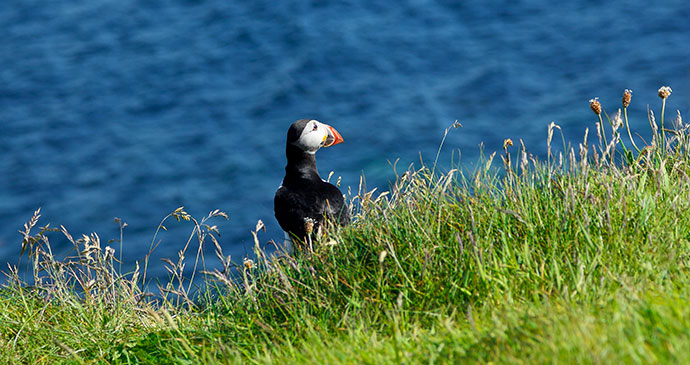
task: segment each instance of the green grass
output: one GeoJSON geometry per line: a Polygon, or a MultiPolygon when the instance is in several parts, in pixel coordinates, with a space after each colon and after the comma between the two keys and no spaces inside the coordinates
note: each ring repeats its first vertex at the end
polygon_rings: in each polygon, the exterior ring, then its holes
{"type": "MultiPolygon", "coordinates": [[[[640,138],[635,146],[623,146],[617,137],[628,124],[613,117],[607,126],[608,146],[602,138],[592,138],[571,149],[564,141],[563,153],[552,152],[551,140],[559,126],[549,125],[548,160],[540,162],[507,141],[500,162],[495,153],[483,159],[476,171],[453,170],[441,173],[427,166],[400,173],[391,191],[377,196],[362,191],[353,198],[357,220],[346,228],[330,230],[313,251],[295,257],[267,258],[259,248],[261,225],[255,231],[257,258],[240,266],[226,260],[222,269],[210,270],[194,252],[194,266],[216,282],[214,286],[194,294],[182,265],[192,244],[216,244],[217,229],[210,222],[225,215],[217,210],[198,222],[180,208],[167,217],[193,222],[193,234],[176,262],[170,260],[171,282],[161,287],[163,296],[154,301],[146,296],[143,272],[120,274],[112,252],[94,235],[74,241],[76,256],[58,262],[51,256],[48,236],[69,234],[36,228],[39,213],[27,225],[24,246],[35,275],[33,286],[20,281],[13,271],[0,296],[0,362],[15,363],[57,362],[266,363],[413,363],[481,362],[534,363],[686,363],[690,349],[690,144],[685,126],[660,131],[653,122],[647,148],[640,138]]],[[[226,258],[217,244],[218,257],[226,258]]]]}

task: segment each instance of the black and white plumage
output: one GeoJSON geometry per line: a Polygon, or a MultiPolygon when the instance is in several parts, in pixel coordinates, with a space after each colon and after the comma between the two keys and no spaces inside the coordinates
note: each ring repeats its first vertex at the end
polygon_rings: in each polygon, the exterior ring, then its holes
{"type": "Polygon", "coordinates": [[[341,192],[337,187],[321,179],[316,167],[315,154],[321,147],[329,147],[342,142],[342,138],[336,130],[330,126],[312,119],[302,119],[293,123],[290,127],[287,134],[286,151],[287,161],[285,176],[281,185],[275,195],[274,204],[275,217],[286,234],[287,251],[292,251],[292,241],[296,238],[299,243],[307,242],[308,238],[319,232],[326,220],[343,225],[349,224],[350,219],[349,212],[341,192]]]}

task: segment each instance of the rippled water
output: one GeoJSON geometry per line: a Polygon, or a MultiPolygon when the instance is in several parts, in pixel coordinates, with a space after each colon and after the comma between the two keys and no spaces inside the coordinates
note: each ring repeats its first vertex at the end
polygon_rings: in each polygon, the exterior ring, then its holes
{"type": "MultiPolygon", "coordinates": [[[[625,88],[633,89],[632,126],[647,134],[646,103],[658,108],[657,88],[665,84],[674,87],[668,108],[688,112],[690,72],[690,4],[685,0],[653,5],[646,1],[580,2],[548,2],[412,1],[280,2],[84,0],[58,1],[5,0],[0,5],[0,172],[0,263],[18,261],[20,236],[16,232],[37,207],[42,207],[42,224],[65,225],[74,236],[96,230],[104,241],[120,237],[114,216],[126,221],[123,256],[128,265],[144,257],[160,219],[180,205],[199,218],[217,207],[229,213],[230,222],[218,221],[223,249],[238,261],[252,249],[249,231],[260,218],[269,226],[261,240],[283,237],[272,215],[272,197],[283,176],[285,132],[291,121],[308,116],[336,126],[347,142],[317,154],[322,176],[333,170],[346,186],[356,186],[363,172],[369,187],[385,188],[393,173],[388,162],[400,158],[400,167],[423,158],[432,160],[445,128],[457,119],[465,126],[449,134],[442,162],[449,162],[451,152],[460,149],[465,164],[476,162],[481,141],[488,152],[499,148],[503,138],[523,139],[533,154],[543,155],[546,126],[552,120],[562,125],[567,138],[578,139],[594,120],[587,101],[596,95],[613,113],[625,88]]],[[[172,221],[162,235],[157,257],[176,257],[192,227],[172,221]]],[[[52,243],[63,252],[70,247],[56,234],[52,243]]],[[[160,262],[154,258],[151,274],[164,275],[160,262]]]]}

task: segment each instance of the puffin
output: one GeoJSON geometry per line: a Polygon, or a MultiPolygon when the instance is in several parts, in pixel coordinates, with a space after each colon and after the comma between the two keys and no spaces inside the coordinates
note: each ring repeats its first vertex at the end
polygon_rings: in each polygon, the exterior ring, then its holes
{"type": "Polygon", "coordinates": [[[318,173],[315,157],[316,152],[323,147],[330,147],[343,142],[343,138],[333,127],[313,119],[300,119],[291,124],[287,132],[286,151],[287,163],[283,180],[274,197],[274,213],[279,224],[285,233],[285,249],[289,254],[293,253],[295,244],[301,249],[308,243],[310,247],[312,239],[318,236],[325,225],[334,223],[343,226],[350,222],[350,214],[341,192],[337,187],[323,180],[318,173]]]}

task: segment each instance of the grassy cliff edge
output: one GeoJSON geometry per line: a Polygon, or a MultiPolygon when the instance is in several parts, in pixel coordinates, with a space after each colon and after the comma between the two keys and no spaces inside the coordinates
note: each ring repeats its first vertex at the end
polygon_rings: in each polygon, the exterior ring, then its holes
{"type": "Polygon", "coordinates": [[[650,111],[650,141],[633,143],[626,116],[631,95],[623,98],[623,111],[609,118],[595,99],[591,107],[599,118],[593,133],[576,146],[551,147],[559,127],[553,123],[548,126],[546,162],[533,158],[524,147],[506,140],[503,151],[484,157],[476,171],[450,170],[442,173],[426,166],[400,173],[390,191],[378,195],[362,192],[353,197],[356,220],[350,227],[330,231],[313,250],[295,257],[267,257],[259,246],[261,225],[256,227],[257,257],[234,266],[216,243],[217,228],[210,223],[225,214],[216,210],[198,222],[180,208],[166,218],[192,221],[198,245],[215,244],[224,267],[205,274],[214,283],[194,296],[183,274],[186,246],[177,262],[170,261],[171,282],[161,288],[162,296],[152,301],[142,289],[145,272],[119,273],[114,247],[102,244],[96,234],[73,239],[65,229],[38,228],[38,212],[26,226],[23,247],[35,276],[30,286],[20,279],[15,268],[8,273],[10,281],[0,289],[0,363],[92,362],[231,363],[439,363],[463,361],[525,363],[560,362],[595,363],[606,362],[679,363],[690,355],[690,138],[680,116],[664,127],[665,93],[663,89],[660,127],[650,111]],[[66,235],[75,246],[75,256],[59,262],[51,256],[48,235],[66,235]]]}

